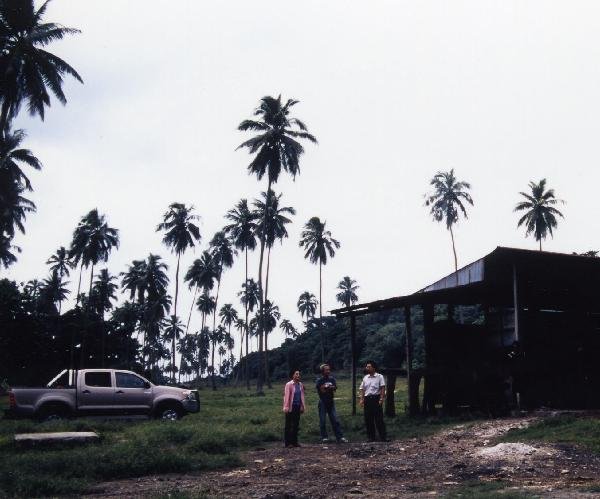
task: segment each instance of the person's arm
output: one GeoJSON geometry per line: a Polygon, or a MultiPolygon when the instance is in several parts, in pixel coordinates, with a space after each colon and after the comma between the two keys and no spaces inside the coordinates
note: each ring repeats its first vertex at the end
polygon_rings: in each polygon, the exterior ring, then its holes
{"type": "Polygon", "coordinates": [[[382,405],[385,399],[386,392],[386,388],[385,383],[383,376],[381,378],[380,393],[379,404],[382,405]]]}
{"type": "Polygon", "coordinates": [[[361,381],[361,384],[359,388],[359,404],[362,408],[364,405],[364,379],[362,383],[361,381]]]}

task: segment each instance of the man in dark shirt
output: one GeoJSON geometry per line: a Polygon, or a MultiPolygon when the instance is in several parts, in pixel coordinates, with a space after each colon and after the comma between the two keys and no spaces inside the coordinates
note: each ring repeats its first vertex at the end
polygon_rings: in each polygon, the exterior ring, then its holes
{"type": "Polygon", "coordinates": [[[323,444],[329,442],[326,425],[326,417],[329,416],[330,422],[336,437],[337,442],[341,442],[346,443],[347,441],[343,436],[341,428],[336,412],[334,400],[334,394],[337,389],[337,384],[335,379],[331,374],[331,368],[327,363],[321,366],[321,375],[316,382],[316,387],[319,397],[319,401],[318,408],[319,412],[320,430],[321,440],[323,444]]]}

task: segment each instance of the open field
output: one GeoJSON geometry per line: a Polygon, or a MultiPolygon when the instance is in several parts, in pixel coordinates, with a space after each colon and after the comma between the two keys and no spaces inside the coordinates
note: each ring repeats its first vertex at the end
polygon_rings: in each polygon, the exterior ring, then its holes
{"type": "MultiPolygon", "coordinates": [[[[469,421],[430,419],[409,420],[402,415],[387,421],[390,435],[395,440],[388,444],[365,444],[360,415],[353,419],[350,413],[350,382],[342,380],[338,393],[337,408],[350,445],[318,445],[318,423],[316,394],[309,383],[307,387],[307,413],[301,418],[300,449],[283,449],[280,443],[283,426],[281,410],[281,382],[261,398],[243,389],[201,390],[202,411],[175,423],[156,421],[130,422],[87,419],[41,424],[30,421],[0,421],[0,489],[6,495],[26,496],[92,493],[98,496],[114,497],[132,495],[178,495],[182,497],[247,495],[261,497],[282,492],[291,482],[298,496],[332,495],[339,496],[360,491],[363,496],[391,494],[413,496],[437,493],[451,497],[521,497],[535,493],[547,495],[564,486],[584,496],[595,493],[600,472],[600,423],[594,418],[558,417],[545,422],[536,416],[516,419],[469,421]],[[101,442],[83,447],[67,447],[48,449],[19,449],[11,441],[15,432],[93,429],[101,434],[101,442]],[[482,457],[477,454],[481,448],[490,447],[501,441],[534,442],[541,452],[535,455],[482,457]],[[550,458],[541,451],[547,447],[553,454],[550,458]]],[[[405,399],[405,386],[400,383],[397,395],[397,407],[401,414],[405,399]]]]}
{"type": "MultiPolygon", "coordinates": [[[[237,451],[280,441],[283,429],[283,418],[281,412],[281,382],[271,390],[266,389],[266,397],[257,397],[244,389],[225,388],[214,392],[208,388],[200,391],[202,409],[200,413],[188,416],[175,424],[158,421],[129,422],[121,421],[100,421],[88,418],[70,421],[40,424],[29,420],[0,420],[0,489],[6,493],[23,495],[80,493],[97,481],[172,472],[188,472],[236,466],[241,463],[237,451]],[[101,436],[101,443],[84,447],[25,450],[16,448],[12,440],[15,433],[22,432],[63,431],[97,431],[101,436]]],[[[389,423],[390,435],[398,440],[434,433],[442,424],[437,421],[410,421],[402,416],[389,423]]],[[[353,440],[362,439],[362,419],[350,417],[350,382],[340,383],[338,409],[347,436],[353,440]]],[[[307,414],[302,417],[300,440],[306,442],[316,442],[318,435],[317,394],[307,385],[307,414]]],[[[398,393],[398,408],[404,407],[405,387],[401,386],[398,393]]]]}

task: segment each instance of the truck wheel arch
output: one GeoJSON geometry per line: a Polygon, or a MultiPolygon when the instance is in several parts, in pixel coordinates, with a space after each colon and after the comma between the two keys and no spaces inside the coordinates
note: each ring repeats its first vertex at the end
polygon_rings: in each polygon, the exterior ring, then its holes
{"type": "Polygon", "coordinates": [[[41,404],[37,409],[35,413],[36,418],[40,421],[46,421],[58,419],[63,419],[67,418],[72,414],[72,410],[69,405],[63,402],[59,401],[46,401],[41,404]]]}

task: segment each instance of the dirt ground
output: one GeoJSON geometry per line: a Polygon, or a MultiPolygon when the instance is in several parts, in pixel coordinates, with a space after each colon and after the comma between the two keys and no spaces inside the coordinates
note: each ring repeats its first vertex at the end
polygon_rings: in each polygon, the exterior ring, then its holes
{"type": "Polygon", "coordinates": [[[322,445],[306,444],[299,448],[285,449],[280,446],[256,449],[244,454],[245,467],[226,471],[182,475],[172,474],[109,482],[96,486],[91,494],[96,497],[137,497],[175,494],[204,495],[211,497],[286,498],[363,497],[421,497],[442,496],[463,490],[461,485],[477,482],[501,482],[506,489],[550,497],[600,497],[600,493],[582,492],[585,487],[600,482],[600,458],[569,446],[531,445],[522,443],[494,445],[491,441],[511,429],[530,424],[536,417],[502,419],[457,426],[426,438],[386,443],[358,443],[322,445]]]}

